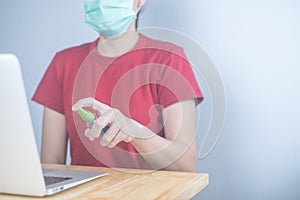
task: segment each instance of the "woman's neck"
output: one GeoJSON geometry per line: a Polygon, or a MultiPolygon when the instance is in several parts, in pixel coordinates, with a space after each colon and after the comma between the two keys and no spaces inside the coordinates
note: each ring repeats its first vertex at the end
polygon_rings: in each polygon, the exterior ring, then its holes
{"type": "Polygon", "coordinates": [[[97,51],[102,55],[108,57],[117,57],[129,51],[134,47],[138,40],[139,36],[138,32],[134,30],[133,31],[129,31],[125,33],[121,36],[117,38],[112,39],[108,39],[101,37],[100,38],[97,45],[97,51]]]}

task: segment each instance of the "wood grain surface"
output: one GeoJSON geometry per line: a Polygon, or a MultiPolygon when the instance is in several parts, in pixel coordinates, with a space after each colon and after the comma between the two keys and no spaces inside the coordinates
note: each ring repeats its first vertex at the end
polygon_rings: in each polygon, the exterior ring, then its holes
{"type": "Polygon", "coordinates": [[[136,199],[143,200],[164,199],[168,200],[173,199],[178,199],[180,200],[189,199],[205,188],[208,184],[209,179],[208,174],[183,172],[167,171],[135,170],[137,169],[121,169],[93,167],[54,165],[42,165],[46,168],[59,168],[82,169],[88,170],[108,172],[109,174],[105,176],[73,188],[48,197],[41,198],[20,196],[0,194],[0,199],[7,200],[32,199],[60,199],[69,200],[74,199],[87,200],[94,199],[117,200],[121,199],[124,200],[132,200],[136,199]]]}

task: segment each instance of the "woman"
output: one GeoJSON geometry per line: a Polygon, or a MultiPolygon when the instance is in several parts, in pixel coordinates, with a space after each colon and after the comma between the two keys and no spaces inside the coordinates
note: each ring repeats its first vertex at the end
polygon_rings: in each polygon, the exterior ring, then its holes
{"type": "Polygon", "coordinates": [[[134,168],[179,170],[186,171],[197,171],[197,151],[195,139],[195,107],[202,99],[202,95],[189,64],[186,60],[182,49],[176,45],[151,39],[141,34],[136,31],[136,17],[140,8],[145,4],[146,0],[85,0],[85,21],[101,35],[96,41],[67,49],[56,54],[34,95],[33,100],[45,106],[43,119],[42,158],[42,163],[50,163],[65,164],[68,138],[70,139],[72,165],[86,165],[134,168]],[[95,122],[87,126],[75,113],[81,108],[90,109],[96,116],[95,122]],[[99,134],[103,128],[108,128],[105,133],[99,134]]]}

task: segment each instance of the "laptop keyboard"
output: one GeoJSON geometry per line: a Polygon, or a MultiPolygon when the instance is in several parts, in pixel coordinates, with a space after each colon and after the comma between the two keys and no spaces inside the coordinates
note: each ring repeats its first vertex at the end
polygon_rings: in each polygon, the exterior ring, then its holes
{"type": "Polygon", "coordinates": [[[72,177],[60,177],[48,176],[44,176],[44,178],[46,185],[49,185],[65,181],[72,179],[72,177]]]}

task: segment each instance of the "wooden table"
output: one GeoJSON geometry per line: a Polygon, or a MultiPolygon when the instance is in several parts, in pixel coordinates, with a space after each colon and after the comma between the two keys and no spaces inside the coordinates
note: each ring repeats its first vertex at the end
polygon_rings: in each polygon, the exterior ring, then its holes
{"type": "MultiPolygon", "coordinates": [[[[209,179],[208,174],[198,173],[179,172],[169,171],[153,171],[147,170],[125,169],[118,169],[95,167],[69,166],[58,165],[42,165],[46,168],[56,167],[60,168],[83,169],[98,171],[105,171],[110,173],[105,176],[76,187],[48,197],[40,198],[33,198],[36,199],[78,199],[82,200],[99,199],[132,200],[137,199],[141,200],[166,199],[166,200],[173,199],[189,199],[195,195],[207,186],[209,179]]],[[[10,200],[29,199],[34,199],[31,197],[17,196],[0,194],[0,199],[10,200]]]]}

